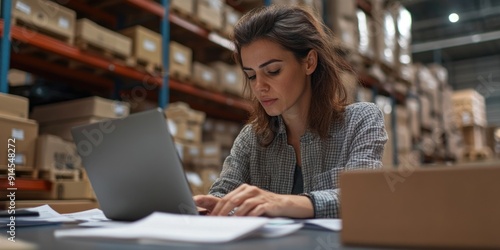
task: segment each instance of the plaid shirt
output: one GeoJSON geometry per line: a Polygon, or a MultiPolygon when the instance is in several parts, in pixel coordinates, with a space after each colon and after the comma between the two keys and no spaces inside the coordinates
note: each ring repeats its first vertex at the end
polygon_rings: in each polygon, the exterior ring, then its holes
{"type": "MultiPolygon", "coordinates": [[[[345,111],[345,119],[343,123],[335,122],[331,125],[328,138],[321,140],[318,135],[307,131],[300,139],[301,164],[303,175],[304,193],[312,200],[314,207],[315,218],[339,217],[340,200],[338,184],[339,176],[342,171],[358,169],[373,169],[382,167],[381,159],[385,144],[388,138],[384,125],[383,115],[379,108],[373,103],[355,103],[348,106],[345,111]]],[[[294,169],[296,165],[295,150],[287,142],[286,128],[280,116],[278,132],[273,141],[267,148],[261,147],[251,126],[246,125],[235,140],[229,156],[225,159],[222,171],[219,177],[212,186],[209,194],[217,197],[221,197],[235,189],[243,182],[277,194],[291,194],[294,178],[294,169]]]]}

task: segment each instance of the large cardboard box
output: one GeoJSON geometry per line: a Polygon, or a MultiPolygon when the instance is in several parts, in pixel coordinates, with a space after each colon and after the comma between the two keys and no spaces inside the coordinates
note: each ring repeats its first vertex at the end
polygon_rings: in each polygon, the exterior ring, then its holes
{"type": "Polygon", "coordinates": [[[200,21],[208,25],[210,29],[218,30],[222,29],[223,25],[224,6],[226,6],[222,0],[196,0],[196,15],[199,20],[200,21]]]}
{"type": "Polygon", "coordinates": [[[76,145],[72,142],[66,141],[57,136],[51,135],[45,134],[47,135],[41,135],[37,138],[36,155],[36,162],[35,164],[36,168],[46,170],[53,170],[55,169],[60,170],[77,169],[82,168],[81,159],[77,152],[76,145]]]}
{"type": "Polygon", "coordinates": [[[36,139],[38,135],[38,125],[36,121],[5,116],[0,115],[0,143],[0,160],[1,158],[0,166],[8,166],[8,153],[14,154],[14,162],[16,166],[30,167],[34,167],[35,159],[35,151],[36,139]]]}
{"type": "Polygon", "coordinates": [[[461,166],[422,168],[412,168],[388,170],[356,171],[344,172],[340,177],[342,229],[341,238],[343,244],[358,245],[415,248],[439,248],[444,247],[452,249],[500,249],[500,237],[498,237],[498,228],[500,228],[500,201],[499,197],[500,183],[500,166],[498,162],[488,166],[461,166]]]}
{"type": "Polygon", "coordinates": [[[178,141],[186,143],[201,143],[202,139],[202,125],[205,119],[205,113],[200,111],[193,110],[185,103],[180,102],[178,103],[174,103],[169,105],[165,112],[167,118],[167,122],[170,132],[174,138],[178,141]]]}
{"type": "Polygon", "coordinates": [[[188,47],[176,42],[171,41],[169,47],[170,45],[169,62],[169,75],[175,75],[177,74],[185,78],[191,78],[192,58],[192,50],[188,47]]]}
{"type": "Polygon", "coordinates": [[[120,31],[120,33],[132,39],[132,55],[135,59],[143,62],[152,64],[158,66],[162,66],[162,39],[161,35],[144,27],[138,25],[133,27],[120,31]]]}
{"type": "Polygon", "coordinates": [[[15,95],[8,94],[4,93],[0,93],[0,115],[8,116],[10,117],[28,119],[29,101],[27,98],[15,95]]]}
{"type": "Polygon", "coordinates": [[[113,31],[105,28],[88,19],[78,19],[76,27],[75,38],[79,46],[88,46],[88,45],[107,51],[124,58],[128,58],[131,54],[132,42],[131,38],[127,37],[123,35],[113,31]]]}
{"type": "Polygon", "coordinates": [[[459,124],[460,127],[474,125],[483,126],[483,127],[487,125],[485,101],[484,97],[474,89],[465,89],[463,90],[455,91],[452,96],[453,104],[455,115],[455,123],[459,124]]]}
{"type": "Polygon", "coordinates": [[[83,98],[70,101],[51,104],[48,105],[36,106],[31,114],[31,118],[36,120],[40,123],[45,124],[50,122],[74,119],[87,117],[106,118],[119,118],[128,116],[129,112],[129,104],[125,102],[115,101],[95,96],[93,97],[83,98]]]}
{"type": "Polygon", "coordinates": [[[76,12],[51,1],[39,0],[14,0],[12,3],[12,15],[13,19],[33,29],[42,31],[58,38],[61,38],[72,45],[74,36],[76,17],[76,12]]]}

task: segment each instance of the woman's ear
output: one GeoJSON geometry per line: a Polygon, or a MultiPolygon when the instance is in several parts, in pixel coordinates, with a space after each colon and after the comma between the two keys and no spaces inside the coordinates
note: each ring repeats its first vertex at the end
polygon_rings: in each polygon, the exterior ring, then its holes
{"type": "Polygon", "coordinates": [[[306,69],[306,73],[307,75],[311,75],[315,70],[317,66],[318,58],[317,52],[313,49],[311,49],[306,57],[306,61],[305,63],[306,69]]]}

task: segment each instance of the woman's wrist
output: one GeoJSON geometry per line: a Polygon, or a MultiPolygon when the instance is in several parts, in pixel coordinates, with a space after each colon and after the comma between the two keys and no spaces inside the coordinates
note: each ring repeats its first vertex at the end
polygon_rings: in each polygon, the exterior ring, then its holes
{"type": "Polygon", "coordinates": [[[295,195],[283,195],[282,212],[283,216],[293,218],[314,218],[314,206],[311,200],[307,196],[295,195]]]}

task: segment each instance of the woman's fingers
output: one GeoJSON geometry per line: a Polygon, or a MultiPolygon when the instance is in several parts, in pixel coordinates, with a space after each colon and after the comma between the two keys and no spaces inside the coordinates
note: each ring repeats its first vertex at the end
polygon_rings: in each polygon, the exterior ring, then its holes
{"type": "Polygon", "coordinates": [[[194,203],[195,201],[196,206],[204,208],[210,211],[212,211],[216,205],[220,200],[220,198],[209,195],[198,195],[193,197],[194,203]]]}
{"type": "Polygon", "coordinates": [[[246,200],[254,196],[258,193],[259,189],[253,186],[251,186],[244,184],[239,187],[222,198],[217,204],[211,214],[211,215],[226,216],[234,209],[244,202],[246,200]]]}

